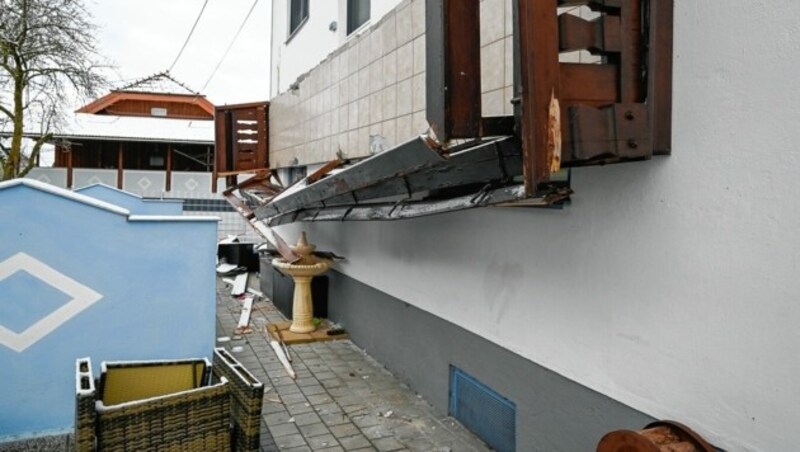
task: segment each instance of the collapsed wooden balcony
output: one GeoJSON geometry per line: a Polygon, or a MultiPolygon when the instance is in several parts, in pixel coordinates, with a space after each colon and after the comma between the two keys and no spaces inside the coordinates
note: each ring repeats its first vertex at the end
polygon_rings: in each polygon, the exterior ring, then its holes
{"type": "MultiPolygon", "coordinates": [[[[426,80],[428,133],[355,163],[340,157],[299,182],[284,185],[257,150],[262,171],[254,183],[231,184],[227,193],[230,198],[237,190],[247,201],[233,201],[251,220],[270,226],[300,221],[389,220],[422,216],[483,206],[551,206],[563,202],[571,193],[567,168],[642,160],[671,152],[672,0],[574,0],[514,1],[514,115],[484,118],[481,113],[481,70],[479,32],[479,0],[438,0],[426,2],[426,80]],[[596,57],[594,64],[563,62],[560,55],[582,50],[596,57]],[[569,14],[575,7],[589,8],[596,17],[589,20],[569,14]]],[[[229,172],[252,170],[249,163],[237,163],[236,152],[217,146],[229,172]]],[[[222,132],[228,143],[237,138],[229,118],[222,132]]]]}

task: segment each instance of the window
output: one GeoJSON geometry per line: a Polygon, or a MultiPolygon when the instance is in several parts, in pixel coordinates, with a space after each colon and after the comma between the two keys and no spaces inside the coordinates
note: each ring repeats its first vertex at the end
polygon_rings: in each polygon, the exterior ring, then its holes
{"type": "Polygon", "coordinates": [[[370,17],[370,0],[347,0],[347,33],[348,35],[359,28],[362,25],[368,21],[370,17]]]}
{"type": "Polygon", "coordinates": [[[308,18],[309,14],[309,0],[289,0],[289,37],[292,37],[295,33],[305,22],[308,18]]]}

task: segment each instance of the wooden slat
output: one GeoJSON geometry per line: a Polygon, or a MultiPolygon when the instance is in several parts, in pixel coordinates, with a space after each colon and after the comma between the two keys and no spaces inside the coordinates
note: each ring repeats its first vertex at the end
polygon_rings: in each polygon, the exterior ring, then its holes
{"type": "Polygon", "coordinates": [[[586,20],[571,14],[566,13],[559,15],[559,51],[566,52],[580,50],[587,50],[595,52],[621,52],[620,21],[618,16],[604,15],[590,21],[586,20]]]}
{"type": "Polygon", "coordinates": [[[655,154],[667,154],[671,153],[672,109],[672,79],[673,57],[673,21],[674,9],[673,0],[650,0],[648,13],[649,21],[649,35],[648,78],[648,104],[653,132],[652,141],[653,149],[655,154]]]}
{"type": "Polygon", "coordinates": [[[476,0],[446,0],[446,52],[447,63],[446,76],[447,80],[449,120],[450,135],[454,138],[468,138],[478,136],[480,127],[481,109],[480,31],[479,8],[480,2],[476,0]]]}
{"type": "Polygon", "coordinates": [[[597,108],[581,105],[576,105],[568,107],[569,133],[564,133],[566,153],[564,161],[565,165],[591,163],[592,160],[603,158],[614,159],[638,159],[650,157],[652,150],[647,108],[643,103],[617,104],[604,108],[597,108]]]}
{"type": "Polygon", "coordinates": [[[619,62],[620,84],[619,102],[644,102],[643,94],[642,67],[642,45],[641,0],[623,0],[623,5],[620,18],[622,49],[619,62]]]}
{"type": "Polygon", "coordinates": [[[480,132],[481,105],[479,0],[430,0],[426,6],[426,58],[428,71],[426,73],[427,97],[427,119],[438,139],[443,142],[451,138],[469,138],[478,136],[480,132]]]}
{"type": "Polygon", "coordinates": [[[217,173],[217,177],[225,177],[238,175],[243,174],[256,174],[260,172],[268,171],[268,168],[255,168],[251,169],[232,171],[222,171],[217,173]]]}
{"type": "Polygon", "coordinates": [[[215,172],[217,173],[229,170],[226,157],[228,153],[228,136],[226,124],[228,115],[227,110],[218,107],[215,111],[215,152],[216,156],[215,163],[215,172]]]}
{"type": "Polygon", "coordinates": [[[337,158],[327,163],[310,175],[306,177],[307,184],[311,184],[317,181],[326,175],[332,170],[342,165],[342,161],[337,158]]]}
{"type": "Polygon", "coordinates": [[[257,137],[256,156],[256,165],[265,168],[269,166],[268,155],[268,134],[267,130],[268,124],[268,104],[267,104],[256,107],[256,111],[257,129],[258,133],[257,137]]]}
{"type": "Polygon", "coordinates": [[[525,158],[524,169],[525,190],[528,196],[535,195],[538,183],[549,180],[549,172],[552,156],[548,154],[548,118],[551,96],[561,100],[561,85],[559,81],[558,42],[558,32],[556,12],[557,0],[528,1],[524,0],[516,0],[517,36],[519,51],[521,110],[521,134],[525,158]]]}
{"type": "Polygon", "coordinates": [[[485,137],[494,136],[513,135],[515,132],[515,117],[510,115],[508,116],[490,116],[481,118],[481,129],[480,136],[485,137]]]}
{"type": "Polygon", "coordinates": [[[605,104],[615,103],[619,98],[618,83],[618,75],[616,67],[611,65],[591,64],[560,63],[560,77],[561,99],[562,103],[575,102],[585,102],[605,104]]]}

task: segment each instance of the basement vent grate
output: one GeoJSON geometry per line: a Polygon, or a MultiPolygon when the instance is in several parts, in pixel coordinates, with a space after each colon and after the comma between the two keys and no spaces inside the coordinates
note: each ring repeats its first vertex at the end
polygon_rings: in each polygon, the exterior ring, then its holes
{"type": "Polygon", "coordinates": [[[457,367],[450,366],[450,414],[489,445],[499,452],[513,452],[515,448],[516,430],[515,432],[516,410],[516,404],[509,400],[457,367]]]}

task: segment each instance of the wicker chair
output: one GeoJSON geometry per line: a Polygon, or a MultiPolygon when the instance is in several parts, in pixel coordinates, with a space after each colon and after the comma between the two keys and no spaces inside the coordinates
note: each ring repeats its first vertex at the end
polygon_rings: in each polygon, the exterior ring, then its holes
{"type": "Polygon", "coordinates": [[[261,410],[264,389],[262,384],[225,349],[214,349],[213,366],[206,360],[138,361],[103,363],[99,386],[97,390],[89,358],[78,359],[76,363],[76,404],[75,439],[76,451],[144,451],[159,450],[194,451],[259,451],[261,410]],[[156,377],[145,384],[130,379],[138,378],[146,379],[154,373],[156,377]]]}

